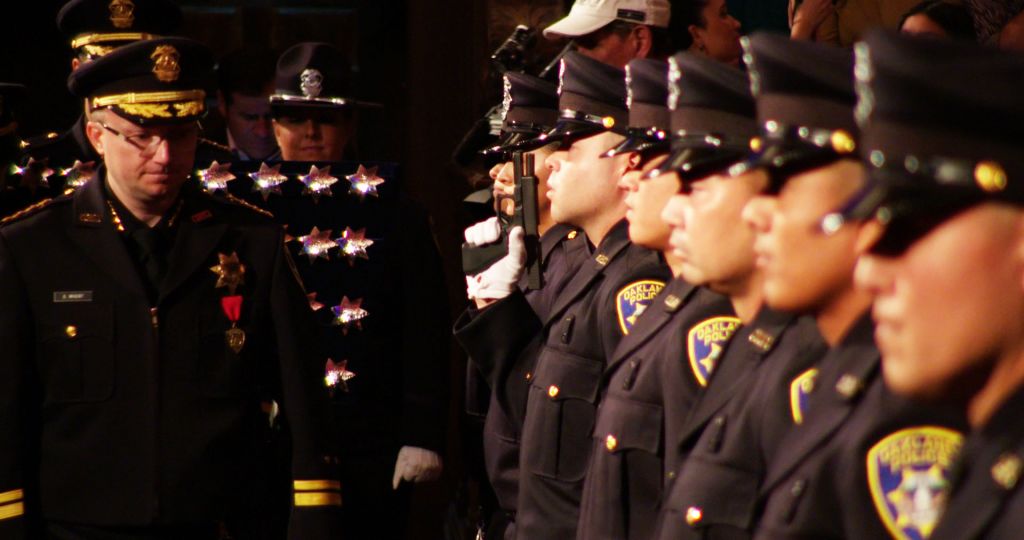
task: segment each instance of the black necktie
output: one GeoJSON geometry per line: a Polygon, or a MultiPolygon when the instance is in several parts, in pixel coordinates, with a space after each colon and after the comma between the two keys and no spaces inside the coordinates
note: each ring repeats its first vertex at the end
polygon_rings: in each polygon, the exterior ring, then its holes
{"type": "Polygon", "coordinates": [[[166,253],[164,248],[165,240],[160,232],[153,228],[142,226],[132,232],[133,239],[140,248],[139,260],[145,270],[147,279],[153,290],[158,290],[167,269],[166,253]]]}

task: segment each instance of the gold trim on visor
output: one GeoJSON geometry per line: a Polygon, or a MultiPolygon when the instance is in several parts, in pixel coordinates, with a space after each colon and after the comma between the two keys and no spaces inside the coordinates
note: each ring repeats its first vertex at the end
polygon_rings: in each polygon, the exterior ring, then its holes
{"type": "Polygon", "coordinates": [[[101,33],[81,35],[75,38],[71,41],[71,48],[76,49],[88,45],[106,42],[134,41],[149,40],[160,37],[154,34],[144,33],[127,33],[101,33]]]}
{"type": "Polygon", "coordinates": [[[18,517],[24,514],[24,507],[23,503],[19,501],[19,502],[6,505],[0,506],[0,521],[18,517]]]}
{"type": "Polygon", "coordinates": [[[140,103],[163,103],[198,100],[204,100],[206,95],[205,91],[201,90],[185,90],[181,91],[129,93],[95,97],[90,100],[93,107],[105,107],[114,105],[118,105],[140,103]]]}
{"type": "Polygon", "coordinates": [[[341,486],[340,481],[326,480],[297,480],[293,482],[295,491],[312,491],[335,490],[340,490],[341,486]]]}
{"type": "Polygon", "coordinates": [[[24,494],[22,489],[17,489],[9,491],[0,493],[0,504],[4,504],[12,502],[19,501],[23,498],[24,494]]]}
{"type": "Polygon", "coordinates": [[[201,114],[205,109],[205,90],[188,90],[185,91],[130,93],[91,98],[90,103],[93,108],[116,106],[128,114],[146,118],[184,118],[201,114]]]}
{"type": "Polygon", "coordinates": [[[281,94],[275,94],[270,96],[271,103],[278,102],[314,102],[330,104],[341,106],[351,105],[355,104],[350,100],[342,98],[309,97],[281,94]]]}
{"type": "Polygon", "coordinates": [[[341,494],[334,492],[300,492],[294,494],[294,506],[298,507],[311,506],[342,506],[342,501],[341,494]]]}

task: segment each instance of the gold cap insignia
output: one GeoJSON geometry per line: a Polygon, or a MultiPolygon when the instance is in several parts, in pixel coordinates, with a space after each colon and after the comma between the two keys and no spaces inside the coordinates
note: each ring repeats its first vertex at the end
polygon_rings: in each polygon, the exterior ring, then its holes
{"type": "Polygon", "coordinates": [[[319,97],[322,91],[323,76],[317,69],[304,69],[300,75],[300,88],[305,98],[310,99],[319,97]]]}
{"type": "Polygon", "coordinates": [[[832,133],[830,141],[833,149],[840,154],[848,154],[853,152],[856,148],[856,143],[850,134],[842,130],[837,130],[832,133]]]}
{"type": "Polygon", "coordinates": [[[998,163],[991,161],[984,161],[977,164],[974,171],[974,175],[976,182],[981,189],[987,192],[998,192],[1004,190],[1007,185],[1007,176],[1005,171],[998,163]]]}
{"type": "Polygon", "coordinates": [[[992,477],[995,482],[1004,489],[1009,490],[1015,487],[1019,479],[1022,469],[1022,461],[1020,457],[1012,453],[1002,454],[991,470],[992,477]]]}
{"type": "Polygon", "coordinates": [[[134,14],[135,4],[130,0],[112,0],[108,6],[110,14],[110,21],[116,28],[123,29],[130,28],[134,22],[134,14]]]}
{"type": "Polygon", "coordinates": [[[154,60],[154,65],[152,71],[161,82],[171,82],[175,81],[179,78],[181,70],[179,63],[180,55],[176,48],[170,45],[159,45],[149,57],[154,60]]]}

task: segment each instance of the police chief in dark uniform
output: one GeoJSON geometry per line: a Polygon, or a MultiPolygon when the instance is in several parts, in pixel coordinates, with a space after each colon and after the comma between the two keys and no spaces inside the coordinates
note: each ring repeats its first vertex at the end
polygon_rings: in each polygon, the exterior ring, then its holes
{"type": "Polygon", "coordinates": [[[878,491],[889,514],[888,530],[896,535],[919,523],[928,523],[931,540],[1015,539],[1024,533],[1024,428],[1024,385],[1020,348],[1024,334],[1020,329],[1022,290],[1019,260],[1024,198],[1024,161],[1020,152],[1024,109],[1017,83],[1024,79],[1024,58],[977,45],[907,37],[881,32],[869,34],[856,49],[864,154],[874,188],[849,213],[851,218],[871,218],[883,228],[880,238],[858,262],[856,283],[874,296],[878,346],[882,354],[881,371],[888,389],[932,408],[952,407],[967,417],[971,430],[959,452],[950,478],[937,475],[927,461],[948,458],[955,445],[917,444],[896,461],[880,462],[878,491]]]}
{"type": "Polygon", "coordinates": [[[293,505],[290,538],[333,538],[341,499],[327,427],[329,411],[321,380],[324,360],[316,347],[310,308],[284,246],[282,228],[253,208],[214,200],[187,184],[214,59],[205,47],[187,39],[166,38],[129,44],[76,70],[68,88],[94,110],[85,130],[104,162],[96,177],[79,190],[17,213],[0,226],[0,338],[7,349],[0,363],[2,434],[0,446],[0,500],[4,501],[0,530],[4,538],[216,538],[225,513],[244,490],[248,449],[264,419],[258,401],[265,393],[280,396],[293,430],[293,505]]]}

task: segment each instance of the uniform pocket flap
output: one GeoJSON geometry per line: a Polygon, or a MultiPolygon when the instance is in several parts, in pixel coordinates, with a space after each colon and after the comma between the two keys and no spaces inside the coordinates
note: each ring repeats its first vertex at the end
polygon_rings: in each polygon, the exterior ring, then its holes
{"type": "Polygon", "coordinates": [[[747,530],[751,527],[756,506],[759,482],[759,476],[754,472],[704,460],[697,454],[691,454],[684,466],[681,475],[675,481],[669,499],[669,505],[689,517],[687,521],[691,527],[698,528],[721,525],[747,530]]]}
{"type": "Polygon", "coordinates": [[[567,352],[547,349],[538,360],[536,370],[532,379],[532,384],[544,392],[551,399],[557,401],[568,399],[578,399],[596,403],[604,366],[603,362],[575,355],[567,352]]]}
{"type": "Polygon", "coordinates": [[[619,396],[607,396],[602,405],[594,432],[594,438],[600,440],[608,452],[616,453],[625,450],[642,450],[656,456],[661,448],[662,435],[663,411],[661,406],[623,398],[619,396]]]}

